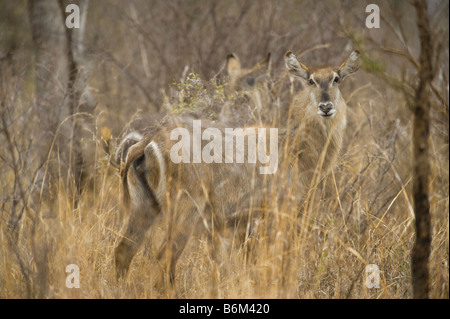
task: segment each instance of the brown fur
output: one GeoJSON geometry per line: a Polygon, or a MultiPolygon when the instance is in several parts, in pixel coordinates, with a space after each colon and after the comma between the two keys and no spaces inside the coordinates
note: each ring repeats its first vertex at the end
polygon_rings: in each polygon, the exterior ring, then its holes
{"type": "Polygon", "coordinates": [[[270,71],[270,65],[271,53],[268,53],[266,57],[251,68],[248,69],[242,68],[239,59],[235,54],[231,54],[227,56],[227,72],[230,78],[227,88],[227,92],[230,93],[238,91],[251,89],[260,84],[264,83],[269,75],[270,71]]]}
{"type": "Polygon", "coordinates": [[[234,54],[228,55],[226,68],[229,76],[228,84],[224,90],[229,100],[222,106],[219,117],[221,122],[241,126],[250,123],[268,123],[267,118],[273,118],[273,114],[269,113],[266,108],[271,106],[272,98],[270,88],[272,84],[270,75],[271,53],[268,53],[266,57],[251,68],[242,68],[238,57],[234,54]],[[267,115],[266,119],[263,115],[267,115]]]}

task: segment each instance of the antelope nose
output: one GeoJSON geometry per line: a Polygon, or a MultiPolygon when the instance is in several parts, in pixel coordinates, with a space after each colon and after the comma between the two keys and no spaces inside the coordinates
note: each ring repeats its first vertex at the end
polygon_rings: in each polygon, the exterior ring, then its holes
{"type": "Polygon", "coordinates": [[[321,102],[320,104],[319,102],[319,110],[323,112],[326,115],[331,111],[333,107],[333,103],[331,102],[324,102],[326,103],[321,102]]]}

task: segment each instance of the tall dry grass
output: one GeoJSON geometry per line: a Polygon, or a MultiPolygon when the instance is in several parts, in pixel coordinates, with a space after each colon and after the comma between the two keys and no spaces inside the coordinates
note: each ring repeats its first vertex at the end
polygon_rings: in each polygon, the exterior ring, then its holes
{"type": "MultiPolygon", "coordinates": [[[[374,64],[342,83],[342,92],[349,106],[344,148],[331,172],[312,184],[306,200],[298,210],[287,201],[279,203],[274,200],[263,212],[254,236],[244,246],[234,245],[229,255],[219,250],[219,264],[213,262],[205,237],[193,237],[178,262],[174,288],[159,280],[164,266],[156,262],[156,254],[165,236],[164,218],[149,231],[146,241],[133,260],[128,277],[120,282],[116,280],[112,254],[120,239],[127,217],[121,206],[120,175],[105,152],[102,128],[111,127],[114,137],[111,143],[133,129],[144,127],[157,120],[156,110],[185,108],[179,99],[179,87],[168,88],[171,83],[180,81],[186,65],[199,72],[198,83],[203,95],[189,95],[189,103],[198,102],[209,118],[214,118],[221,103],[221,88],[227,80],[211,82],[226,54],[239,47],[241,60],[250,67],[272,49],[274,80],[282,76],[282,54],[289,49],[306,52],[303,59],[311,63],[337,62],[348,43],[367,45],[379,61],[385,61],[388,75],[402,75],[404,81],[414,81],[414,70],[403,60],[392,57],[370,41],[355,38],[348,25],[364,23],[364,8],[345,2],[331,2],[327,5],[288,1],[268,6],[249,2],[224,4],[214,7],[219,26],[215,26],[208,12],[198,9],[205,4],[193,2],[192,7],[174,6],[163,1],[141,15],[140,25],[130,23],[130,17],[122,14],[121,2],[112,1],[112,6],[92,8],[93,17],[105,12],[109,15],[97,21],[98,31],[114,33],[115,42],[93,30],[89,37],[95,63],[91,84],[96,88],[99,105],[95,115],[86,119],[82,146],[90,161],[89,174],[90,182],[76,201],[71,176],[62,172],[52,182],[53,200],[47,200],[45,194],[45,166],[66,167],[57,157],[40,163],[33,148],[36,137],[31,135],[36,123],[32,75],[25,49],[9,60],[1,56],[0,91],[0,298],[339,298],[412,298],[411,275],[411,249],[414,239],[414,218],[411,189],[411,114],[407,108],[405,95],[386,81],[371,74],[374,64]],[[141,32],[145,37],[145,46],[150,55],[151,78],[144,76],[135,44],[130,44],[129,35],[141,32]],[[381,288],[372,290],[366,287],[366,267],[373,263],[380,268],[381,288]],[[67,289],[65,268],[71,263],[80,267],[80,288],[67,289]],[[174,21],[190,28],[184,36],[176,32],[185,28],[166,28],[174,21]],[[337,10],[348,20],[333,19],[337,10]],[[312,21],[315,27],[308,27],[304,21],[312,21]],[[152,21],[151,28],[145,29],[146,21],[152,21]],[[169,12],[167,16],[156,14],[162,10],[169,12]],[[319,19],[319,12],[330,19],[319,19]],[[331,21],[335,29],[325,28],[331,21]],[[307,51],[318,44],[318,50],[307,51]],[[179,41],[166,41],[168,36],[179,41]]],[[[430,201],[433,231],[432,252],[430,262],[431,298],[449,298],[449,223],[448,70],[448,49],[437,60],[442,70],[435,83],[439,96],[433,97],[430,201]]],[[[374,37],[386,46],[394,47],[400,42],[387,36],[392,31],[388,27],[374,37]]],[[[222,242],[233,243],[234,233],[232,228],[220,236],[222,242]]],[[[243,108],[252,108],[251,100],[237,99],[243,108]]]]}
{"type": "MultiPolygon", "coordinates": [[[[401,121],[394,106],[396,92],[379,92],[375,78],[364,86],[351,89],[352,84],[359,82],[363,75],[343,83],[350,110],[345,147],[331,173],[320,177],[320,181],[312,186],[305,201],[299,211],[287,200],[278,204],[276,188],[270,195],[274,200],[265,210],[254,233],[245,246],[234,245],[229,256],[219,251],[219,266],[213,262],[205,237],[194,237],[189,243],[178,264],[175,288],[160,281],[163,265],[157,263],[155,256],[165,236],[165,218],[151,229],[147,240],[133,261],[127,280],[116,281],[113,259],[113,252],[127,217],[120,204],[121,190],[118,170],[112,166],[104,149],[100,129],[93,125],[95,169],[91,172],[91,185],[82,192],[77,207],[67,180],[57,180],[57,201],[49,202],[42,199],[24,206],[24,215],[12,231],[8,218],[15,201],[2,200],[0,276],[0,295],[5,298],[47,297],[52,298],[277,298],[411,298],[410,252],[414,236],[413,210],[411,202],[410,143],[410,120],[401,121]],[[368,264],[376,264],[381,271],[381,288],[369,289],[365,286],[366,275],[365,269],[368,264]],[[80,267],[80,289],[66,289],[66,267],[70,263],[80,267]]],[[[430,262],[432,298],[448,298],[448,156],[441,148],[442,139],[436,134],[433,138],[431,202],[433,227],[433,248],[430,262]]],[[[2,196],[16,196],[15,185],[35,182],[28,176],[14,176],[14,170],[2,163],[2,196]]],[[[11,108],[7,94],[2,103],[3,116],[19,114],[28,102],[18,97],[12,101],[17,108],[11,108]]],[[[213,234],[232,245],[234,229],[225,234],[213,234]]],[[[13,121],[4,123],[3,129],[18,130],[13,121]]],[[[1,157],[7,162],[11,156],[6,148],[1,157]]],[[[17,143],[16,155],[23,156],[17,143]]],[[[204,94],[216,94],[213,89],[204,94]]],[[[284,185],[278,185],[281,192],[284,185]]]]}

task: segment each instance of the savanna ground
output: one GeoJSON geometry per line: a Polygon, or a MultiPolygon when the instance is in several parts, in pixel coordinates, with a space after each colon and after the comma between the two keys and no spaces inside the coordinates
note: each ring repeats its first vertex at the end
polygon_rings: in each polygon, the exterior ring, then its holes
{"type": "MultiPolygon", "coordinates": [[[[37,114],[34,59],[26,1],[0,1],[0,146],[0,298],[381,298],[412,298],[411,273],[411,249],[414,242],[414,211],[412,203],[412,115],[408,107],[409,94],[416,81],[418,44],[414,10],[407,2],[349,1],[171,1],[149,2],[96,1],[90,3],[86,26],[86,53],[90,61],[89,84],[98,104],[91,114],[83,114],[82,145],[88,181],[77,198],[66,157],[56,143],[46,161],[39,161],[39,136],[35,132],[41,120],[37,114]],[[126,280],[116,281],[113,255],[127,217],[120,201],[122,193],[118,169],[111,164],[105,144],[109,138],[111,149],[129,131],[142,129],[156,120],[158,113],[202,108],[210,116],[215,116],[215,109],[208,113],[208,108],[228,99],[224,92],[228,80],[223,68],[228,52],[238,53],[243,65],[249,67],[272,52],[271,76],[274,82],[285,77],[283,54],[290,49],[307,65],[339,64],[352,48],[360,49],[364,58],[361,70],[342,84],[341,89],[349,107],[345,146],[331,172],[312,188],[300,211],[277,202],[267,208],[266,215],[275,216],[275,227],[261,227],[255,240],[245,247],[234,246],[230,255],[222,255],[218,266],[212,261],[205,238],[192,238],[178,263],[175,289],[159,281],[162,266],[154,260],[164,236],[164,219],[153,228],[132,263],[126,280]],[[368,3],[379,3],[382,20],[380,29],[367,29],[365,8],[368,3]],[[74,263],[80,268],[80,288],[66,289],[66,267],[74,263]],[[366,267],[369,263],[377,265],[380,271],[380,288],[368,289],[366,267]],[[47,192],[46,183],[53,183],[47,192]]],[[[435,51],[435,74],[431,95],[432,106],[430,199],[433,236],[429,266],[432,298],[449,298],[449,262],[448,9],[448,1],[428,1],[435,51]]],[[[68,120],[52,131],[55,136],[72,122],[68,120]]]]}

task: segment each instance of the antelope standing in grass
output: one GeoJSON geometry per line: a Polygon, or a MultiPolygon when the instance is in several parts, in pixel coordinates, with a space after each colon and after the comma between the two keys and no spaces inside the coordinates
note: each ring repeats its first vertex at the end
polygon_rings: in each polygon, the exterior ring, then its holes
{"type": "Polygon", "coordinates": [[[241,67],[240,60],[236,54],[228,54],[227,59],[226,66],[227,72],[230,78],[227,88],[227,93],[244,90],[253,89],[255,86],[260,85],[266,82],[270,72],[271,53],[268,53],[266,57],[251,68],[247,69],[241,67]]]}
{"type": "Polygon", "coordinates": [[[307,82],[304,89],[294,96],[289,112],[287,127],[286,148],[291,159],[297,162],[301,187],[300,192],[304,194],[306,186],[312,179],[318,168],[318,163],[326,171],[332,166],[342,146],[343,138],[347,120],[346,116],[347,106],[339,88],[340,83],[349,75],[357,71],[360,65],[359,52],[354,50],[338,68],[326,67],[309,68],[297,60],[294,54],[290,51],[286,53],[285,58],[286,67],[291,75],[307,82]]]}
{"type": "Polygon", "coordinates": [[[269,87],[271,84],[270,74],[271,58],[271,53],[268,53],[266,57],[257,63],[251,68],[242,68],[239,58],[236,54],[230,54],[227,56],[226,69],[229,76],[229,80],[225,92],[229,99],[222,107],[219,117],[221,121],[234,124],[240,124],[250,122],[262,122],[269,123],[268,119],[263,116],[269,114],[267,108],[271,106],[271,94],[269,87]],[[242,97],[245,99],[238,99],[242,97]]]}
{"type": "MultiPolygon", "coordinates": [[[[118,277],[126,274],[132,260],[144,239],[147,231],[158,216],[167,217],[167,238],[158,252],[158,259],[166,258],[168,275],[173,283],[177,261],[191,234],[202,235],[205,231],[213,242],[215,238],[214,233],[230,229],[241,238],[249,222],[249,211],[256,212],[275,196],[279,197],[279,185],[287,184],[297,193],[303,193],[319,167],[330,168],[339,152],[346,123],[346,104],[339,90],[339,85],[345,77],[357,71],[359,67],[359,53],[354,50],[339,67],[308,68],[297,60],[292,51],[285,54],[286,66],[292,76],[297,76],[309,84],[295,97],[290,109],[287,127],[278,130],[279,134],[277,141],[269,137],[270,143],[259,143],[260,132],[250,127],[240,130],[228,131],[216,124],[212,131],[206,131],[214,124],[202,121],[202,142],[197,147],[209,161],[195,161],[195,151],[182,160],[173,160],[175,145],[179,143],[180,129],[195,132],[193,120],[188,117],[169,117],[157,127],[152,128],[142,139],[128,149],[122,174],[124,205],[129,211],[129,219],[123,238],[115,249],[115,261],[118,277]],[[245,149],[250,149],[252,142],[258,140],[258,151],[273,151],[273,147],[279,150],[277,161],[279,169],[270,174],[261,174],[261,169],[267,166],[262,162],[251,160],[251,151],[244,154],[237,149],[230,155],[205,152],[205,148],[212,142],[210,132],[222,132],[226,142],[228,134],[245,142],[245,149]],[[245,161],[235,161],[239,157],[245,161]]],[[[226,149],[228,143],[220,141],[220,149],[226,149]]],[[[184,157],[186,149],[181,148],[184,157]]],[[[178,147],[175,155],[180,155],[178,147]]]]}

